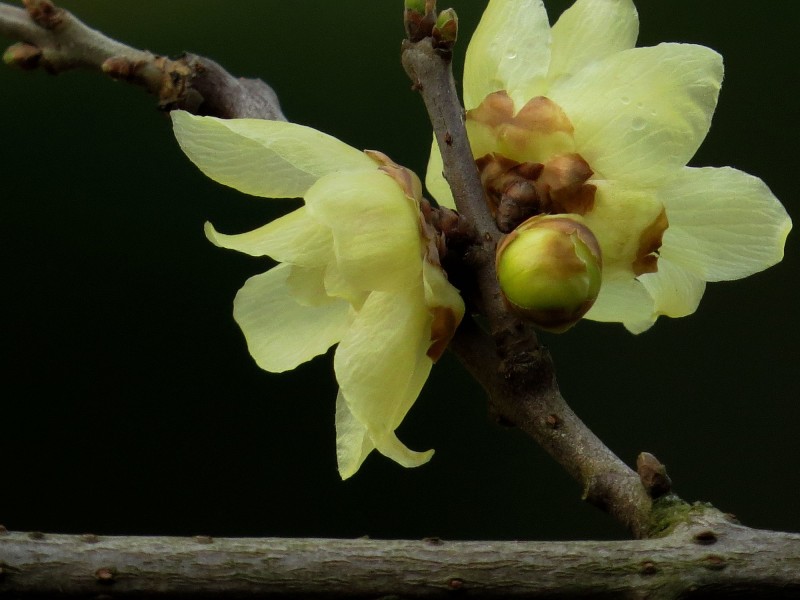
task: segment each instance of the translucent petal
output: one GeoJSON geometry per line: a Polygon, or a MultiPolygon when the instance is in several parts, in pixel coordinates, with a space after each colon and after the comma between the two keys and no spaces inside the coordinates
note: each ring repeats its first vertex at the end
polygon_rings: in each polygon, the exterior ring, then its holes
{"type": "Polygon", "coordinates": [[[411,468],[419,466],[428,462],[432,457],[434,453],[433,449],[421,452],[411,450],[407,447],[399,440],[393,431],[376,440],[372,439],[376,444],[377,450],[387,457],[407,468],[411,468]]]}
{"type": "Polygon", "coordinates": [[[613,54],[554,84],[550,97],[563,108],[574,126],[577,150],[601,179],[617,179],[640,184],[657,184],[685,165],[694,154],[708,131],[717,100],[723,74],[722,58],[715,52],[705,47],[685,44],[662,44],[655,47],[631,49],[613,54]]]}
{"type": "Polygon", "coordinates": [[[583,318],[603,322],[621,322],[631,333],[640,333],[651,327],[655,320],[654,309],[654,301],[644,286],[631,276],[627,277],[619,276],[614,278],[604,279],[596,302],[583,318]]]}
{"type": "MultiPolygon", "coordinates": [[[[350,321],[350,304],[337,298],[316,306],[305,306],[294,300],[287,282],[293,266],[281,264],[263,274],[250,278],[236,296],[234,303],[234,318],[244,333],[250,353],[261,368],[273,372],[281,372],[292,369],[316,356],[325,352],[342,338],[350,321]]],[[[309,269],[308,276],[314,276],[315,271],[309,269]]]]}
{"type": "Polygon", "coordinates": [[[184,152],[206,175],[218,182],[252,195],[272,198],[289,197],[301,197],[316,180],[329,173],[351,170],[375,170],[375,163],[363,153],[328,135],[310,128],[292,123],[254,119],[223,119],[195,116],[183,111],[172,111],[171,115],[177,140],[184,152]]]}
{"type": "Polygon", "coordinates": [[[458,322],[464,316],[465,309],[463,300],[458,290],[449,282],[445,273],[441,267],[433,265],[425,261],[423,268],[423,274],[425,302],[428,307],[446,307],[452,310],[457,317],[458,322]]]}
{"type": "Polygon", "coordinates": [[[423,302],[421,284],[412,290],[399,293],[374,292],[369,296],[337,348],[334,363],[337,380],[353,415],[368,429],[376,446],[380,449],[382,438],[395,430],[418,394],[421,384],[417,379],[417,375],[424,381],[428,371],[418,372],[421,351],[430,335],[430,317],[423,302]]]}
{"type": "Polygon", "coordinates": [[[318,306],[330,302],[332,294],[328,294],[324,283],[324,279],[326,267],[322,266],[309,267],[305,267],[293,264],[286,281],[290,294],[296,302],[305,306],[318,306]]]}
{"type": "Polygon", "coordinates": [[[478,106],[488,94],[500,90],[507,90],[517,106],[522,106],[531,96],[525,97],[538,83],[543,81],[550,63],[550,28],[546,11],[541,0],[491,0],[469,44],[466,55],[464,73],[464,103],[466,110],[478,106]]]}
{"type": "MultiPolygon", "coordinates": [[[[415,352],[415,363],[405,390],[401,396],[401,400],[396,407],[389,422],[393,424],[392,430],[399,426],[417,399],[430,373],[433,362],[427,355],[427,350],[430,343],[429,338],[430,327],[423,325],[422,334],[416,339],[417,345],[415,352]]],[[[423,323],[429,324],[431,319],[425,319],[423,323]]],[[[379,446],[378,451],[384,452],[379,446]]]]}
{"type": "Polygon", "coordinates": [[[313,217],[331,228],[338,267],[351,285],[362,290],[395,290],[407,287],[409,282],[418,278],[421,268],[421,245],[419,231],[418,209],[415,201],[409,199],[393,179],[380,171],[374,170],[366,172],[335,174],[322,179],[307,192],[306,197],[307,208],[313,217]]]}
{"type": "Polygon", "coordinates": [[[695,275],[707,281],[729,280],[744,277],[767,268],[783,259],[785,241],[792,225],[789,215],[762,180],[732,168],[684,168],[659,191],[659,195],[667,210],[670,226],[665,234],[661,256],[692,271],[695,275]]]}
{"type": "Polygon", "coordinates": [[[340,389],[336,401],[336,440],[338,471],[343,480],[348,478],[355,474],[368,455],[375,447],[370,438],[367,429],[352,413],[340,389]]]}
{"type": "Polygon", "coordinates": [[[639,279],[653,299],[656,314],[672,317],[683,317],[695,312],[705,290],[705,282],[688,271],[661,257],[658,262],[658,272],[642,275],[639,279]]]}
{"type": "Polygon", "coordinates": [[[551,61],[548,78],[554,80],[563,75],[574,73],[590,63],[604,58],[616,52],[633,48],[636,42],[639,26],[638,14],[632,0],[578,0],[562,14],[552,29],[551,61]]]}
{"type": "Polygon", "coordinates": [[[359,310],[368,296],[370,292],[361,289],[351,284],[343,275],[336,261],[331,261],[325,269],[323,282],[326,294],[334,297],[341,298],[349,302],[355,310],[359,310]]]}
{"type": "Polygon", "coordinates": [[[441,357],[453,336],[463,317],[465,310],[465,306],[459,292],[448,280],[442,268],[431,264],[426,259],[423,263],[423,277],[425,301],[426,305],[430,310],[432,317],[430,339],[425,352],[431,360],[436,361],[441,357]]]}
{"type": "Polygon", "coordinates": [[[309,216],[305,206],[294,211],[263,226],[249,232],[233,235],[222,234],[216,231],[210,223],[205,223],[205,233],[209,240],[217,246],[235,250],[255,256],[269,256],[280,262],[286,262],[306,266],[322,266],[333,259],[333,239],[329,228],[319,223],[309,216]]]}
{"type": "MultiPolygon", "coordinates": [[[[408,449],[393,432],[387,432],[384,427],[372,432],[352,413],[341,389],[337,397],[336,416],[337,442],[337,457],[340,476],[345,479],[355,474],[369,453],[376,448],[384,455],[405,467],[416,467],[429,461],[434,451],[418,452],[408,449]]],[[[391,417],[390,422],[400,423],[418,396],[428,376],[432,362],[425,354],[424,344],[421,344],[417,356],[417,362],[404,395],[405,401],[396,407],[395,414],[391,417]]]]}
{"type": "Polygon", "coordinates": [[[434,136],[425,180],[427,190],[440,205],[451,209],[456,210],[455,202],[450,187],[443,174],[443,163],[440,151],[434,136]]]}
{"type": "Polygon", "coordinates": [[[643,232],[657,219],[663,208],[653,192],[611,181],[595,181],[597,188],[593,209],[583,217],[583,221],[594,233],[601,247],[604,277],[611,276],[615,278],[619,272],[633,277],[633,264],[637,257],[643,232]]]}

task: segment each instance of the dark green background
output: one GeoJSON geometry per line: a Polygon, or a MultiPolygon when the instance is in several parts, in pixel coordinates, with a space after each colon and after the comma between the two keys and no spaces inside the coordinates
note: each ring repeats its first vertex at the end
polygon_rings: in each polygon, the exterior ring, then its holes
{"type": "MultiPolygon", "coordinates": [[[[340,482],[335,467],[333,412],[336,389],[329,356],[284,375],[267,374],[254,366],[231,315],[231,299],[247,277],[266,269],[269,263],[215,248],[202,235],[206,219],[228,233],[254,228],[295,204],[242,196],[203,177],[178,150],[166,119],[142,91],[90,73],[69,73],[55,77],[0,68],[2,327],[2,403],[0,418],[0,522],[13,529],[95,533],[561,539],[618,537],[626,534],[606,516],[581,502],[579,488],[528,438],[490,423],[483,394],[450,355],[441,361],[399,434],[412,448],[438,450],[431,464],[408,471],[375,454],[351,481],[340,482]]],[[[617,326],[585,322],[563,336],[543,336],[555,356],[564,393],[587,423],[628,463],[643,449],[663,459],[684,498],[708,500],[756,527],[800,530],[800,420],[797,346],[800,254],[795,232],[782,264],[745,281],[710,285],[696,316],[661,322],[637,338],[617,326]]],[[[379,149],[422,173],[431,137],[422,106],[399,65],[401,0],[224,0],[75,0],[63,2],[95,27],[136,46],[171,55],[189,50],[215,58],[235,74],[264,78],[278,90],[289,119],[329,132],[354,146],[379,149]]],[[[693,165],[732,165],[762,177],[793,214],[798,213],[798,2],[778,0],[755,4],[747,0],[640,1],[641,46],[671,40],[707,44],[724,54],[728,72],[711,132],[693,165]]],[[[455,0],[466,42],[485,1],[455,0]]],[[[552,1],[553,15],[569,3],[552,1]]]]}

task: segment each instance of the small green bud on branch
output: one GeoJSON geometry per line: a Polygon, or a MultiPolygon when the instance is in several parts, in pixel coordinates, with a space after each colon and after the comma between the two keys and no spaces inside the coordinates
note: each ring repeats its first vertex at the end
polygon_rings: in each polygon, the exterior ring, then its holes
{"type": "Polygon", "coordinates": [[[451,48],[457,39],[458,31],[458,17],[454,9],[448,8],[441,12],[438,16],[432,34],[435,41],[436,45],[440,47],[451,48]]]}
{"type": "Polygon", "coordinates": [[[404,22],[407,38],[413,42],[417,42],[427,37],[431,37],[436,19],[436,4],[435,0],[405,0],[404,18],[404,22]]]}

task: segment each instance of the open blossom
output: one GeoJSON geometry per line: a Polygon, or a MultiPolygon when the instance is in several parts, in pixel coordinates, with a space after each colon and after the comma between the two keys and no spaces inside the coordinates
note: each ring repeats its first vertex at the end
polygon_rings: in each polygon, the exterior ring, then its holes
{"type": "MultiPolygon", "coordinates": [[[[587,226],[594,233],[602,250],[603,280],[596,302],[584,317],[595,320],[621,322],[634,334],[648,329],[660,314],[678,318],[695,312],[708,281],[739,279],[779,262],[792,221],[762,180],[731,168],[691,168],[686,166],[709,130],[723,76],[722,58],[706,46],[664,43],[654,47],[634,48],[638,32],[638,16],[632,0],[577,0],[551,28],[542,0],[491,0],[467,50],[463,90],[469,138],[489,201],[501,227],[512,229],[523,219],[538,214],[565,214],[587,226]],[[509,218],[503,206],[514,207],[509,218]]],[[[426,184],[441,205],[453,207],[453,198],[442,176],[441,157],[434,143],[426,184]]]]}
{"type": "Polygon", "coordinates": [[[428,462],[433,452],[412,452],[397,437],[394,432],[418,396],[434,361],[440,357],[463,315],[465,307],[457,290],[448,282],[439,262],[435,234],[420,216],[421,184],[416,176],[379,153],[359,151],[323,133],[296,124],[249,119],[229,120],[194,116],[180,111],[172,113],[176,137],[185,153],[210,178],[249,194],[265,197],[303,197],[304,206],[253,231],[237,235],[223,235],[207,224],[207,236],[217,245],[257,256],[270,256],[280,264],[248,280],[234,300],[234,316],[243,331],[251,354],[261,368],[275,373],[289,370],[336,345],[334,368],[340,388],[336,405],[337,455],[341,477],[353,475],[373,448],[408,468],[428,462]]]}

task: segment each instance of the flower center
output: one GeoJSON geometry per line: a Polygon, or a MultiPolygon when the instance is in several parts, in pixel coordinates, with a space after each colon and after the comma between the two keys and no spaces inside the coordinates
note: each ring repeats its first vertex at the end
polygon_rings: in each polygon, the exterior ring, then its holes
{"type": "Polygon", "coordinates": [[[476,160],[483,186],[486,192],[490,208],[500,230],[507,233],[529,218],[539,214],[587,214],[594,205],[596,189],[594,185],[586,183],[593,173],[588,164],[577,154],[567,154],[556,156],[545,163],[517,162],[500,154],[495,153],[486,155],[476,160]]]}
{"type": "Polygon", "coordinates": [[[591,179],[596,174],[576,148],[573,124],[561,107],[547,97],[541,96],[531,99],[516,113],[513,101],[504,90],[488,95],[480,105],[466,113],[466,124],[472,149],[490,208],[500,230],[508,234],[526,220],[540,214],[556,215],[571,214],[586,217],[589,227],[599,226],[594,232],[612,269],[619,266],[635,276],[658,271],[658,252],[668,223],[665,211],[654,198],[617,207],[608,206],[615,200],[598,194],[599,179],[591,179]],[[609,223],[605,217],[621,212],[609,223]]]}

